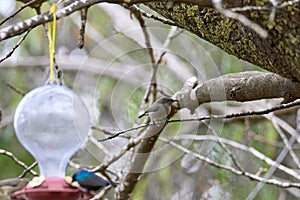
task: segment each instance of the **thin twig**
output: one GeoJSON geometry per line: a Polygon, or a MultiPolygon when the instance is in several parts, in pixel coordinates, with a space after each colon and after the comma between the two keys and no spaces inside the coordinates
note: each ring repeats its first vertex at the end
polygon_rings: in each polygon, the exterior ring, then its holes
{"type": "Polygon", "coordinates": [[[263,28],[259,25],[255,23],[249,19],[245,16],[236,12],[234,12],[228,9],[225,9],[222,4],[222,0],[212,0],[213,3],[216,10],[228,17],[234,19],[238,20],[239,21],[244,25],[248,27],[253,30],[263,38],[265,38],[268,36],[268,32],[263,28]]]}
{"type": "Polygon", "coordinates": [[[9,116],[4,115],[6,116],[2,116],[2,120],[0,124],[0,129],[7,126],[7,125],[11,123],[13,119],[13,115],[7,115],[9,116]]]}
{"type": "Polygon", "coordinates": [[[79,164],[74,162],[75,161],[70,160],[68,163],[69,166],[75,169],[80,169],[83,167],[79,164]]]}
{"type": "Polygon", "coordinates": [[[11,89],[18,94],[19,94],[23,96],[27,95],[26,94],[26,92],[25,92],[11,84],[7,82],[6,81],[6,85],[11,89]]]}
{"type": "MultiPolygon", "coordinates": [[[[219,142],[224,144],[229,145],[235,148],[246,152],[249,153],[260,160],[264,162],[270,166],[272,166],[276,165],[276,162],[262,153],[255,149],[255,148],[244,145],[239,143],[219,136],[207,135],[196,135],[187,134],[183,135],[176,136],[171,140],[174,141],[182,141],[186,140],[203,141],[212,141],[219,142]]],[[[285,166],[281,164],[278,164],[278,169],[283,172],[289,175],[298,180],[300,180],[300,176],[296,171],[285,166]]]]}
{"type": "MultiPolygon", "coordinates": [[[[8,151],[1,149],[0,150],[0,154],[1,154],[5,155],[9,157],[17,164],[26,170],[29,168],[26,164],[21,161],[12,153],[8,151]]],[[[34,170],[30,169],[29,171],[32,175],[36,176],[38,175],[34,170]]]]}
{"type": "MultiPolygon", "coordinates": [[[[257,135],[253,133],[250,133],[248,136],[251,140],[259,142],[259,143],[271,145],[279,148],[283,148],[286,146],[281,142],[279,142],[275,140],[271,140],[267,139],[264,137],[260,135],[257,135]]],[[[295,147],[292,149],[298,150],[300,149],[299,147],[295,147]]]]}
{"type": "MultiPolygon", "coordinates": [[[[233,163],[240,171],[244,171],[243,167],[242,166],[239,162],[235,156],[230,150],[230,149],[225,146],[227,145],[225,145],[221,142],[219,140],[217,141],[220,146],[224,149],[231,159],[233,163]]],[[[210,126],[209,125],[207,122],[203,122],[206,126],[207,128],[211,130],[214,135],[218,137],[218,135],[214,129],[210,126]]]]}
{"type": "Polygon", "coordinates": [[[101,143],[97,142],[99,141],[97,140],[93,137],[89,137],[89,141],[92,143],[104,152],[104,154],[109,155],[110,155],[110,153],[108,149],[101,143]]]}
{"type": "Polygon", "coordinates": [[[144,97],[144,102],[148,102],[148,99],[150,95],[151,91],[152,91],[153,96],[153,100],[154,102],[157,98],[157,80],[156,75],[158,67],[155,63],[156,63],[156,60],[154,54],[153,48],[151,44],[149,33],[148,33],[146,25],[141,13],[140,14],[139,10],[136,5],[134,5],[129,7],[130,11],[134,14],[140,25],[141,26],[145,41],[146,48],[152,65],[152,71],[150,83],[149,87],[144,97]]]}
{"type": "Polygon", "coordinates": [[[2,26],[5,22],[14,17],[20,12],[24,9],[33,4],[37,1],[40,1],[38,0],[32,0],[24,4],[13,13],[9,16],[0,22],[0,26],[2,26]]]}
{"type": "Polygon", "coordinates": [[[109,185],[104,188],[97,194],[92,198],[89,200],[102,200],[103,198],[111,188],[114,188],[110,185],[109,185]]]}
{"type": "MultiPolygon", "coordinates": [[[[167,123],[185,122],[202,121],[212,119],[229,119],[241,117],[252,116],[258,116],[267,114],[276,111],[282,110],[296,106],[300,106],[300,100],[296,100],[296,101],[290,103],[284,104],[282,104],[278,106],[263,110],[259,111],[251,111],[239,113],[234,113],[226,115],[213,115],[205,116],[197,118],[184,119],[172,120],[168,120],[167,123]]],[[[112,139],[117,137],[125,133],[129,132],[143,128],[150,126],[154,126],[158,124],[164,122],[158,122],[155,124],[151,123],[145,124],[143,124],[139,126],[131,128],[118,132],[113,135],[103,139],[99,139],[98,141],[100,142],[112,139]]],[[[96,130],[96,127],[92,127],[93,129],[95,128],[96,130]]],[[[103,131],[103,128],[99,130],[103,131]]]]}
{"type": "Polygon", "coordinates": [[[87,20],[88,8],[87,6],[86,8],[84,8],[80,10],[81,14],[81,24],[79,32],[78,45],[77,45],[79,49],[83,48],[84,44],[85,30],[87,20]]]}
{"type": "MultiPolygon", "coordinates": [[[[268,171],[265,175],[264,178],[268,179],[268,178],[272,176],[278,167],[279,165],[283,160],[289,151],[289,147],[292,146],[299,136],[300,128],[300,124],[298,124],[298,123],[300,120],[300,113],[298,109],[297,119],[297,134],[291,136],[291,137],[288,142],[288,144],[280,153],[276,159],[276,165],[273,165],[268,171]]],[[[247,200],[252,200],[264,186],[265,182],[259,182],[256,186],[250,193],[247,197],[247,200]]]]}
{"type": "Polygon", "coordinates": [[[256,11],[266,10],[270,10],[272,9],[268,6],[244,6],[242,7],[234,7],[229,9],[230,11],[235,12],[251,11],[254,11],[258,10],[256,11]]]}
{"type": "Polygon", "coordinates": [[[158,67],[162,61],[163,59],[163,58],[167,52],[167,48],[168,48],[172,40],[182,33],[185,30],[178,31],[177,33],[177,28],[176,26],[172,26],[167,36],[163,45],[163,50],[160,54],[160,55],[157,60],[155,64],[158,67]]]}
{"type": "Polygon", "coordinates": [[[170,144],[174,147],[189,155],[190,155],[198,159],[207,163],[212,166],[229,171],[237,175],[242,176],[248,177],[251,180],[255,180],[262,183],[265,183],[278,186],[284,188],[295,187],[300,188],[300,183],[287,182],[283,182],[276,179],[266,179],[258,176],[254,174],[252,174],[248,172],[243,172],[229,166],[218,163],[208,158],[194,152],[176,143],[171,140],[163,138],[160,138],[160,140],[166,143],[170,144]]]}
{"type": "Polygon", "coordinates": [[[112,156],[109,160],[102,164],[92,169],[93,172],[99,171],[100,172],[104,171],[104,170],[121,157],[129,150],[133,147],[140,143],[142,141],[143,137],[139,137],[135,139],[132,139],[117,153],[112,156]]]}
{"type": "MultiPolygon", "coordinates": [[[[168,25],[174,26],[178,26],[179,25],[175,24],[176,23],[168,19],[161,17],[157,15],[148,13],[137,6],[134,7],[136,7],[135,9],[139,11],[141,14],[143,16],[147,18],[153,19],[161,22],[168,25]]],[[[180,28],[182,28],[181,26],[180,28]]]]}
{"type": "MultiPolygon", "coordinates": [[[[116,133],[111,136],[107,137],[103,139],[99,139],[98,142],[101,142],[109,140],[117,137],[121,135],[122,134],[130,132],[135,130],[139,130],[139,129],[154,125],[156,124],[143,124],[137,127],[130,128],[116,133]]],[[[93,126],[92,128],[94,128],[93,126]]]]}
{"type": "Polygon", "coordinates": [[[0,59],[0,63],[2,62],[11,56],[14,52],[22,43],[25,39],[31,30],[30,28],[26,33],[25,31],[25,33],[17,43],[11,50],[7,55],[0,59]]]}
{"type": "Polygon", "coordinates": [[[296,100],[296,101],[290,103],[284,104],[282,104],[278,106],[263,110],[259,111],[251,111],[238,113],[234,113],[226,115],[213,115],[205,116],[197,118],[183,119],[173,120],[169,120],[168,123],[181,122],[182,122],[201,121],[211,119],[229,119],[241,117],[250,116],[256,116],[267,114],[272,112],[289,108],[300,105],[300,100],[296,100]]]}
{"type": "MultiPolygon", "coordinates": [[[[278,117],[274,115],[273,117],[272,115],[272,118],[274,118],[281,128],[282,128],[289,134],[294,137],[296,137],[298,143],[300,144],[300,137],[298,137],[298,134],[296,130],[289,124],[285,121],[278,117]]],[[[271,119],[271,116],[270,118],[267,114],[265,117],[269,119],[270,121],[271,119]]]]}
{"type": "Polygon", "coordinates": [[[290,145],[287,138],[281,129],[277,121],[272,116],[271,118],[272,122],[275,128],[279,134],[282,139],[285,146],[285,148],[287,148],[289,152],[289,153],[294,161],[298,168],[299,170],[300,168],[300,162],[297,156],[293,150],[292,146],[290,146],[290,145]]]}
{"type": "Polygon", "coordinates": [[[23,178],[27,173],[28,172],[32,169],[37,165],[37,161],[36,161],[29,166],[28,167],[28,168],[23,171],[18,177],[19,178],[23,178]]]}

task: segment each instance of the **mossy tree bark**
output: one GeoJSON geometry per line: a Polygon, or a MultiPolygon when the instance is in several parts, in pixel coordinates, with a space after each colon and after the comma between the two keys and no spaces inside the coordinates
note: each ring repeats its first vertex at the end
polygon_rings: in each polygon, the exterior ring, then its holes
{"type": "Polygon", "coordinates": [[[278,74],[294,81],[300,81],[300,3],[281,8],[276,8],[275,19],[270,21],[271,6],[270,3],[262,0],[257,1],[247,0],[228,0],[223,2],[225,8],[252,6],[261,6],[270,7],[270,10],[253,10],[241,12],[239,13],[265,28],[269,34],[266,39],[262,38],[252,30],[246,27],[237,20],[231,19],[219,13],[214,8],[204,8],[197,5],[178,3],[171,8],[165,3],[153,2],[146,4],[151,8],[167,18],[172,20],[181,27],[194,33],[203,39],[219,47],[230,54],[247,61],[267,70],[278,74]]]}

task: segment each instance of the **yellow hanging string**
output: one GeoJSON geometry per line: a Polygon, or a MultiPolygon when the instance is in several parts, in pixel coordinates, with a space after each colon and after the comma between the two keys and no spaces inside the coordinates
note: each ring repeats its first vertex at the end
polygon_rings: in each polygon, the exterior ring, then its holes
{"type": "Polygon", "coordinates": [[[49,22],[48,23],[48,31],[49,49],[50,67],[50,76],[49,74],[50,83],[52,83],[55,81],[54,72],[54,56],[55,52],[56,34],[56,16],[57,4],[52,4],[51,8],[50,9],[50,14],[54,15],[53,16],[53,23],[49,22]]]}

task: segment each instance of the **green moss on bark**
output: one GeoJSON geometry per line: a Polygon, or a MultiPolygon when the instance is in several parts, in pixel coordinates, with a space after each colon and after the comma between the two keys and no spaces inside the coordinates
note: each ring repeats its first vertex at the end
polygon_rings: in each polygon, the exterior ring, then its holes
{"type": "MultiPolygon", "coordinates": [[[[176,4],[169,12],[164,3],[149,3],[148,6],[164,16],[172,20],[185,29],[190,31],[207,41],[219,47],[230,54],[254,64],[272,72],[279,74],[292,80],[300,81],[300,8],[299,4],[290,6],[277,10],[275,20],[271,22],[269,21],[270,11],[249,11],[242,13],[254,22],[268,30],[269,34],[267,39],[262,38],[252,30],[246,27],[236,20],[230,19],[225,16],[218,13],[213,9],[206,8],[202,8],[196,5],[176,4]]],[[[234,1],[235,5],[243,6],[244,5],[253,5],[262,6],[266,3],[262,1],[243,0],[245,1],[234,1]]],[[[232,7],[232,2],[227,1],[225,7],[232,7]]]]}

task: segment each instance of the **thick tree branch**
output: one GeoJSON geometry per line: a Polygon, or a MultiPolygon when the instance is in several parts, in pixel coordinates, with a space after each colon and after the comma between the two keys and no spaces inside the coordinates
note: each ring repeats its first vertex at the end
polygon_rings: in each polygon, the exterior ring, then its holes
{"type": "MultiPolygon", "coordinates": [[[[0,30],[0,41],[10,38],[23,33],[28,30],[36,27],[37,26],[53,20],[53,16],[48,13],[50,12],[47,12],[40,15],[35,16],[22,22],[9,26],[0,30]]],[[[71,14],[84,8],[87,8],[95,4],[100,3],[106,2],[109,3],[122,4],[124,3],[129,5],[141,3],[153,2],[156,0],[77,0],[71,4],[57,11],[56,14],[57,19],[59,19],[67,16],[71,14]]],[[[210,0],[203,0],[199,1],[195,0],[174,0],[173,2],[175,3],[180,2],[185,3],[189,3],[201,6],[202,7],[212,7],[212,4],[210,0]]]]}
{"type": "MultiPolygon", "coordinates": [[[[179,100],[180,106],[181,109],[186,107],[193,111],[200,105],[203,103],[215,101],[225,101],[229,100],[240,101],[247,101],[268,98],[283,97],[285,102],[289,102],[299,97],[298,90],[299,92],[300,85],[278,75],[270,73],[258,72],[255,71],[251,72],[245,72],[233,74],[229,74],[213,79],[212,79],[201,85],[197,85],[197,78],[190,78],[185,84],[182,90],[175,94],[174,97],[179,100]],[[252,94],[251,91],[255,91],[252,94]]],[[[130,168],[117,192],[117,199],[128,199],[135,187],[135,186],[143,172],[145,164],[160,133],[166,124],[158,124],[155,126],[150,126],[147,132],[146,137],[139,146],[131,162],[130,168]]],[[[261,179],[257,179],[255,180],[266,181],[261,179]]],[[[244,176],[247,172],[243,172],[244,176]]],[[[175,114],[176,111],[172,113],[175,114]]]]}
{"type": "Polygon", "coordinates": [[[134,153],[134,157],[131,161],[131,163],[130,167],[121,184],[117,189],[116,199],[129,199],[134,189],[140,178],[140,177],[143,173],[144,167],[149,156],[150,155],[154,145],[156,142],[160,134],[164,129],[166,125],[166,123],[161,123],[154,126],[150,126],[144,136],[143,134],[144,140],[143,138],[141,142],[137,149],[134,153]]]}
{"type": "MultiPolygon", "coordinates": [[[[275,5],[270,1],[255,1],[251,2],[244,0],[233,1],[231,0],[219,2],[215,10],[216,4],[209,0],[172,0],[172,6],[164,2],[152,0],[77,0],[71,4],[57,11],[57,18],[61,18],[71,14],[74,12],[98,3],[104,2],[130,5],[140,3],[146,3],[153,9],[174,22],[179,26],[194,33],[200,37],[208,41],[221,48],[230,54],[234,55],[241,59],[248,61],[270,71],[293,80],[300,81],[300,70],[299,66],[300,54],[300,49],[298,48],[300,44],[299,31],[300,29],[299,0],[282,2],[275,5]],[[268,30],[268,38],[264,39],[254,32],[251,24],[255,24],[268,30]],[[233,15],[238,20],[229,19],[233,15]],[[241,18],[246,20],[242,20],[237,16],[244,16],[241,18]],[[218,10],[224,14],[220,14],[218,10]],[[252,23],[248,23],[250,19],[252,23]],[[244,27],[245,25],[251,28],[244,27]]],[[[20,34],[29,29],[52,20],[52,16],[47,13],[44,13],[0,30],[0,41],[20,34]]]]}
{"type": "Polygon", "coordinates": [[[222,14],[215,9],[204,8],[196,5],[186,4],[175,4],[173,8],[168,10],[165,3],[147,3],[148,6],[165,17],[173,21],[179,26],[194,33],[205,40],[219,47],[230,54],[254,64],[265,69],[290,79],[300,81],[300,70],[299,66],[300,54],[300,39],[299,35],[300,25],[300,6],[299,1],[279,2],[276,7],[269,1],[227,0],[222,2],[224,7],[222,14]],[[252,26],[248,23],[241,23],[242,20],[229,19],[231,17],[241,16],[242,13],[243,19],[247,18],[252,22],[262,27],[268,31],[268,37],[264,39],[250,28],[244,24],[252,26]],[[246,11],[239,11],[235,12],[235,8],[240,9],[246,7],[246,11]],[[226,13],[231,14],[228,18],[226,13]],[[259,7],[264,9],[256,9],[259,7]],[[234,16],[231,15],[234,11],[234,16]]]}
{"type": "Polygon", "coordinates": [[[223,4],[222,0],[212,0],[213,4],[217,11],[225,15],[230,18],[238,20],[244,25],[252,29],[262,37],[265,38],[269,35],[268,34],[267,30],[266,30],[259,25],[255,23],[242,14],[238,13],[228,9],[223,8],[223,4]]]}
{"type": "Polygon", "coordinates": [[[247,71],[249,72],[244,72],[224,75],[210,80],[199,86],[195,77],[188,80],[183,88],[175,96],[180,102],[181,109],[182,107],[188,108],[193,113],[196,108],[203,103],[218,101],[237,101],[242,102],[262,99],[277,98],[282,98],[284,99],[283,103],[287,103],[300,98],[299,90],[300,88],[300,84],[272,73],[267,73],[255,71],[247,71]]]}

